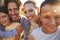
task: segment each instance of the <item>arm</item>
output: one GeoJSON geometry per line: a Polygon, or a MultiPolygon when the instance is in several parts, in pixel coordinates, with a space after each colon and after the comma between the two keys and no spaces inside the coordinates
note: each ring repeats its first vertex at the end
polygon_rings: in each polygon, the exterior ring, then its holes
{"type": "Polygon", "coordinates": [[[17,32],[15,28],[14,30],[6,31],[7,30],[3,31],[0,30],[0,37],[4,38],[8,38],[13,36],[17,34],[17,32]]]}
{"type": "Polygon", "coordinates": [[[23,30],[21,25],[19,25],[16,29],[18,34],[16,35],[15,40],[20,40],[20,37],[23,30]]]}

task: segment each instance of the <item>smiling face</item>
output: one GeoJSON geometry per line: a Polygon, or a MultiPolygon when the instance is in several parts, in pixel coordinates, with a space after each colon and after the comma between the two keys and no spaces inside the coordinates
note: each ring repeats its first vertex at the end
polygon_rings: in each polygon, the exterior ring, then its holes
{"type": "MultiPolygon", "coordinates": [[[[60,13],[57,13],[58,10],[55,8],[58,8],[58,6],[52,6],[48,4],[44,5],[41,9],[41,13],[39,17],[40,17],[43,27],[43,31],[44,30],[48,32],[53,33],[55,31],[56,31],[57,26],[57,24],[58,26],[57,21],[60,17],[60,13]],[[56,10],[57,10],[57,11],[56,12],[56,10]]],[[[60,10],[60,7],[59,8],[60,10]]]]}
{"type": "Polygon", "coordinates": [[[35,22],[38,18],[37,10],[32,3],[28,3],[24,5],[24,15],[31,21],[35,22]]]}
{"type": "Polygon", "coordinates": [[[8,10],[9,14],[13,21],[18,21],[20,18],[19,12],[19,8],[17,6],[15,2],[9,2],[8,5],[8,10]]]}
{"type": "Polygon", "coordinates": [[[2,12],[0,12],[0,23],[5,26],[6,26],[10,23],[10,19],[8,15],[2,12]]]}

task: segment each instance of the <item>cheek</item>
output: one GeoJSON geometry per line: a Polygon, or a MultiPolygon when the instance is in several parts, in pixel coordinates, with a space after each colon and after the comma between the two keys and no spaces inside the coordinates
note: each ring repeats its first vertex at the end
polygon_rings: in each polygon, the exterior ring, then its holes
{"type": "Polygon", "coordinates": [[[18,10],[16,11],[14,12],[18,14],[19,14],[19,10],[18,10]]]}
{"type": "Polygon", "coordinates": [[[12,14],[13,13],[9,13],[10,18],[12,14]]]}
{"type": "Polygon", "coordinates": [[[25,13],[24,14],[27,18],[29,14],[25,13]]]}
{"type": "Polygon", "coordinates": [[[56,22],[58,24],[60,24],[60,19],[57,19],[56,22]]]}
{"type": "Polygon", "coordinates": [[[10,19],[7,17],[3,19],[6,21],[8,21],[10,19]]]}
{"type": "Polygon", "coordinates": [[[46,25],[50,24],[50,21],[46,19],[43,18],[42,20],[42,24],[46,25]]]}

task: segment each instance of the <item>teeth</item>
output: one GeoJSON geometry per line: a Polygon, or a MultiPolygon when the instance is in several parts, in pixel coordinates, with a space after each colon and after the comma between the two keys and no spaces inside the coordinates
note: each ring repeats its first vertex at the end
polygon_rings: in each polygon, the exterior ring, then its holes
{"type": "Polygon", "coordinates": [[[17,16],[12,16],[15,17],[17,16]]]}
{"type": "Polygon", "coordinates": [[[29,17],[30,21],[32,18],[33,17],[29,17]]]}

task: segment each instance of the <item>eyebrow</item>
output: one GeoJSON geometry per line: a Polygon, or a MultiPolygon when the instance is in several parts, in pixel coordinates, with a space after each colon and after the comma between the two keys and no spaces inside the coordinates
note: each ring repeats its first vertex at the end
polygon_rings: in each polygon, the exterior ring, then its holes
{"type": "Polygon", "coordinates": [[[60,15],[55,16],[58,17],[60,18],[60,15]]]}

